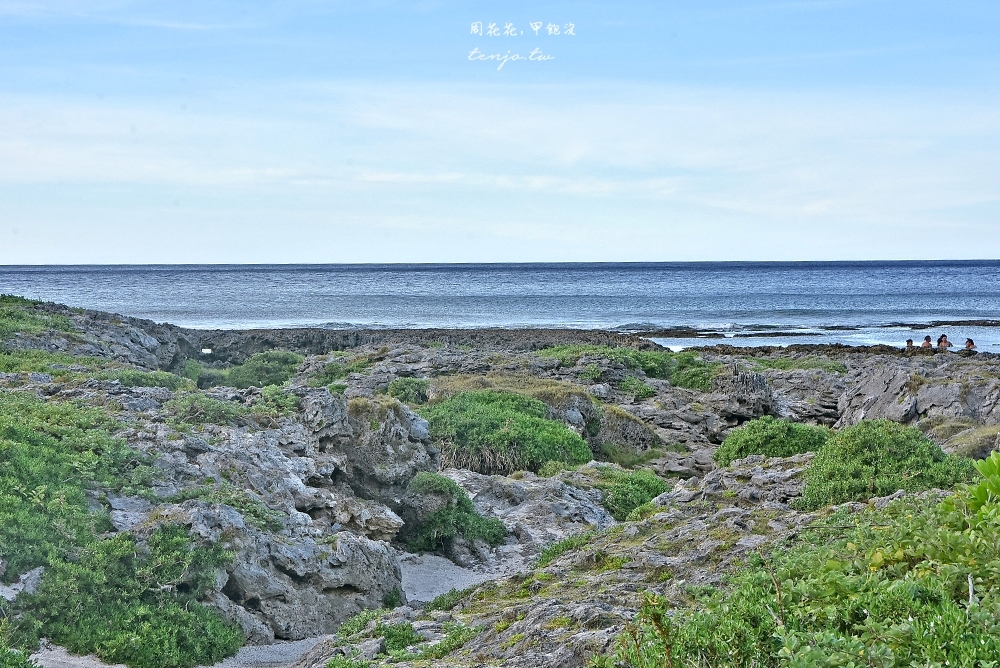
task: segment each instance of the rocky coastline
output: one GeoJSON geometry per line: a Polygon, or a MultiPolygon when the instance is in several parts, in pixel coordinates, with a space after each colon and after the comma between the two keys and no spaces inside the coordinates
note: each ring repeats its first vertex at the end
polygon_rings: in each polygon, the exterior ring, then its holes
{"type": "MultiPolygon", "coordinates": [[[[606,651],[637,614],[646,590],[681,604],[693,587],[718,586],[747,556],[792,537],[823,513],[796,509],[811,452],[778,459],[754,455],[720,467],[712,456],[734,429],[763,416],[836,430],[879,419],[915,427],[949,454],[980,460],[1000,446],[1000,355],[821,345],[747,348],[711,344],[691,354],[699,381],[675,382],[598,350],[664,351],[639,335],[579,330],[196,330],[52,304],[20,302],[10,304],[32,323],[0,340],[9,368],[0,373],[0,390],[44,403],[99,407],[114,420],[113,435],[149,464],[148,486],[141,490],[87,489],[88,507],[110,521],[109,536],[128,532],[141,547],[164,526],[183,526],[196,545],[221,546],[233,556],[207,583],[199,601],[238,629],[249,647],[295,643],[287,655],[219,665],[328,666],[396,665],[581,667],[606,651]],[[434,436],[424,407],[479,389],[509,392],[542,403],[545,416],[589,447],[587,462],[533,471],[480,472],[454,467],[446,444],[434,436]],[[413,486],[420,474],[438,474],[466,494],[478,516],[501,524],[505,535],[496,542],[457,534],[428,552],[411,550],[416,530],[455,498],[413,486]],[[277,403],[262,387],[201,383],[270,350],[300,355],[277,403]],[[610,479],[643,470],[662,482],[664,490],[626,518],[608,503],[610,479]],[[399,655],[375,629],[405,627],[416,634],[399,655]],[[123,371],[173,374],[176,386],[129,382],[123,371]],[[392,394],[400,378],[418,380],[427,396],[413,402],[392,394]],[[351,635],[341,632],[341,624],[381,609],[351,635]],[[213,419],[191,396],[209,406],[229,406],[232,412],[213,419]],[[554,557],[550,548],[581,536],[586,539],[554,557]],[[545,353],[575,346],[583,352],[575,356],[545,353]],[[456,590],[447,606],[436,598],[456,590]],[[192,362],[206,375],[191,377],[192,362]]],[[[31,594],[45,576],[42,566],[22,573],[4,572],[15,546],[3,545],[0,590],[13,616],[23,591],[31,594]]],[[[44,666],[92,665],[54,650],[35,655],[44,666]]]]}

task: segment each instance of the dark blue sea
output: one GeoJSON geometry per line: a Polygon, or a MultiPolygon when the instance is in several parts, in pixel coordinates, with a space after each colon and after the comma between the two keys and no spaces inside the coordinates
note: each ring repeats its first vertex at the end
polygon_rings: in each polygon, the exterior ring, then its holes
{"type": "Polygon", "coordinates": [[[724,342],[740,345],[780,345],[817,342],[902,344],[905,339],[947,333],[957,344],[972,336],[981,350],[1000,351],[1000,327],[946,324],[974,320],[1000,320],[1000,261],[916,261],[912,262],[472,264],[315,265],[0,266],[0,292],[200,328],[323,327],[542,327],[615,329],[632,331],[689,327],[719,338],[657,337],[660,342],[676,347],[724,342]],[[940,322],[931,331],[912,326],[940,322]]]}

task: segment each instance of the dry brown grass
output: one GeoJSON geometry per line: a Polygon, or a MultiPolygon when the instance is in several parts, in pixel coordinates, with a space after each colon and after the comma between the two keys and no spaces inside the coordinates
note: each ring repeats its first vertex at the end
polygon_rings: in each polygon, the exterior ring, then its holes
{"type": "Polygon", "coordinates": [[[540,400],[551,406],[560,406],[576,396],[591,401],[590,396],[583,387],[568,382],[535,377],[527,374],[509,374],[492,372],[485,375],[460,374],[439,377],[432,379],[429,393],[432,402],[441,401],[462,392],[482,390],[497,390],[514,392],[540,400]]]}

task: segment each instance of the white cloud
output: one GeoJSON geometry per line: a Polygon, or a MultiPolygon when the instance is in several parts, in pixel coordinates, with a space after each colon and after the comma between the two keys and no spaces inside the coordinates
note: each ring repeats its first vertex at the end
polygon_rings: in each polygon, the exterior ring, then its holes
{"type": "MultiPolygon", "coordinates": [[[[632,236],[634,259],[645,259],[656,244],[694,254],[716,238],[745,240],[736,251],[753,250],[756,236],[784,235],[802,258],[810,237],[822,247],[808,252],[850,256],[850,235],[892,240],[905,230],[981,229],[1000,206],[1000,119],[996,104],[944,96],[941,92],[781,93],[629,86],[508,87],[341,84],[290,85],[256,96],[233,92],[191,102],[189,111],[180,111],[180,100],[83,102],[49,97],[0,97],[0,188],[27,192],[17,214],[22,229],[37,220],[59,221],[70,192],[88,188],[142,193],[169,192],[164,201],[184,201],[181,210],[149,214],[149,203],[105,202],[99,208],[138,220],[198,219],[210,226],[222,216],[240,216],[249,230],[264,230],[269,214],[305,231],[333,218],[350,230],[425,228],[429,238],[478,260],[483,238],[508,254],[516,237],[563,245],[549,251],[566,259],[602,259],[600,251],[621,245],[617,259],[630,259],[624,240],[605,241],[618,232],[632,236]],[[642,235],[651,243],[634,245],[642,235]]],[[[956,247],[927,236],[897,245],[912,252],[956,247]]],[[[967,253],[978,255],[989,246],[970,238],[967,253]]],[[[261,254],[274,246],[261,240],[261,254]]]]}

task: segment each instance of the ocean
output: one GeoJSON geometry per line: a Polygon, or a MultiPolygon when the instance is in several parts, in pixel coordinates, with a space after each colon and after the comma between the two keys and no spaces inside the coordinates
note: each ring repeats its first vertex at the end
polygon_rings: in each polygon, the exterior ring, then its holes
{"type": "Polygon", "coordinates": [[[430,328],[515,327],[593,328],[649,332],[654,340],[674,348],[723,343],[738,345],[787,345],[792,343],[901,344],[907,339],[947,333],[956,346],[972,336],[980,350],[1000,351],[1000,321],[1000,309],[1000,261],[908,261],[904,262],[461,264],[34,266],[0,266],[0,292],[199,328],[352,327],[430,328]]]}

